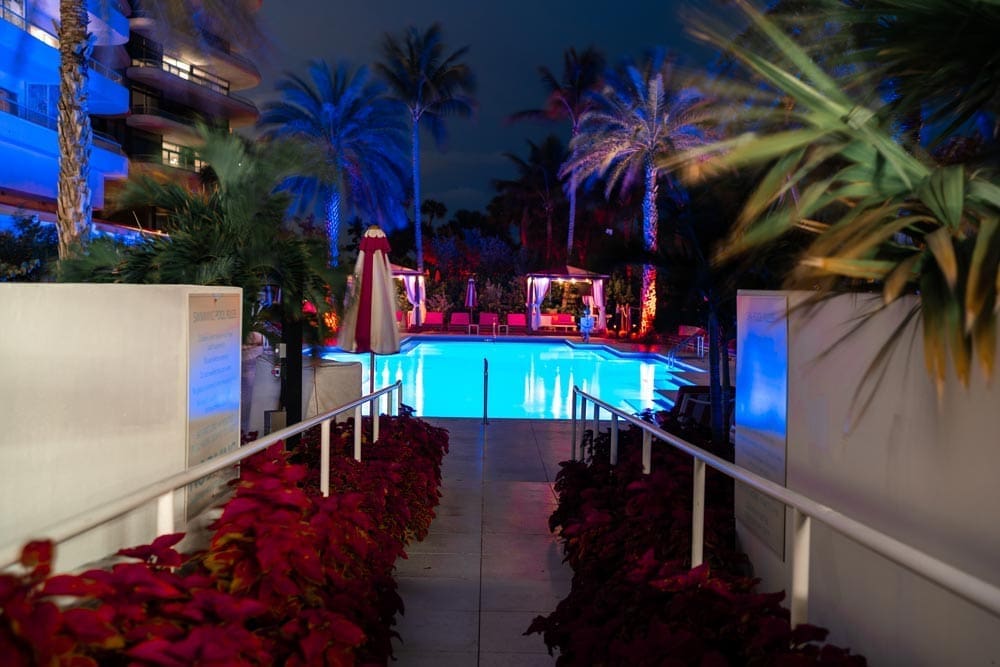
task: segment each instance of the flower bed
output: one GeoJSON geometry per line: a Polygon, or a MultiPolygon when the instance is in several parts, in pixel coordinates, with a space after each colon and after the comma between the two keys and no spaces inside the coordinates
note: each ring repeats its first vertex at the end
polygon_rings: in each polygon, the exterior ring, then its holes
{"type": "Polygon", "coordinates": [[[384,665],[391,657],[392,626],[402,606],[391,571],[408,541],[425,536],[439,498],[440,464],[448,446],[447,432],[410,417],[383,418],[380,442],[364,446],[365,461],[358,463],[348,456],[354,445],[349,425],[333,426],[331,437],[331,497],[323,498],[318,492],[318,436],[308,433],[291,456],[278,445],[243,462],[235,496],[225,504],[207,550],[187,556],[174,549],[182,534],[160,536],[150,545],[120,551],[120,555],[139,560],[77,575],[51,575],[52,545],[47,542],[29,543],[22,552],[23,575],[0,575],[0,665],[42,665],[384,665]]]}
{"type": "Polygon", "coordinates": [[[574,575],[570,593],[549,616],[538,616],[525,634],[540,632],[551,650],[559,648],[559,666],[662,665],[865,665],[865,659],[835,646],[821,644],[828,631],[808,624],[791,629],[788,611],[779,605],[785,593],[758,594],[745,556],[736,549],[731,479],[709,469],[706,480],[705,537],[705,564],[690,569],[692,459],[668,446],[654,448],[651,474],[642,475],[640,431],[632,428],[619,434],[619,465],[609,465],[610,436],[604,433],[585,445],[586,460],[563,463],[555,485],[560,501],[550,520],[551,529],[558,532],[574,575]]]}

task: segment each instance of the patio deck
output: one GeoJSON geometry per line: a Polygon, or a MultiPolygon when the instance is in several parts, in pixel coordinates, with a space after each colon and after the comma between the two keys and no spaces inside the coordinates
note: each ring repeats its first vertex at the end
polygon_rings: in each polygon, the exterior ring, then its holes
{"type": "Polygon", "coordinates": [[[441,503],[426,539],[410,547],[408,559],[397,562],[397,576],[406,611],[396,628],[403,640],[394,642],[399,667],[452,667],[549,666],[555,663],[539,635],[522,636],[535,616],[550,613],[569,590],[572,572],[562,561],[561,549],[546,525],[556,502],[553,485],[559,462],[569,457],[571,424],[567,421],[495,420],[485,427],[478,419],[427,418],[428,422],[450,430],[450,451],[444,460],[441,503]]]}

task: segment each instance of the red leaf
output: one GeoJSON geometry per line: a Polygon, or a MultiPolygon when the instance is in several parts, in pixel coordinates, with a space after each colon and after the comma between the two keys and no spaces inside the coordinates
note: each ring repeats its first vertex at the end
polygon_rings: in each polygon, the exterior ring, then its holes
{"type": "Polygon", "coordinates": [[[67,610],[63,616],[67,628],[83,643],[94,644],[103,648],[121,648],[124,644],[123,639],[111,625],[93,610],[89,609],[76,608],[67,610]]]}
{"type": "Polygon", "coordinates": [[[166,567],[175,567],[181,564],[183,558],[172,547],[183,539],[185,533],[175,533],[157,537],[152,544],[118,550],[118,555],[135,558],[166,567]]]}
{"type": "Polygon", "coordinates": [[[40,595],[45,596],[99,597],[110,593],[111,589],[107,584],[80,575],[58,575],[47,579],[44,583],[40,595]]]}
{"type": "Polygon", "coordinates": [[[32,570],[35,577],[46,577],[51,572],[51,568],[54,550],[53,543],[49,540],[29,542],[23,547],[20,560],[21,564],[25,567],[32,570]]]}

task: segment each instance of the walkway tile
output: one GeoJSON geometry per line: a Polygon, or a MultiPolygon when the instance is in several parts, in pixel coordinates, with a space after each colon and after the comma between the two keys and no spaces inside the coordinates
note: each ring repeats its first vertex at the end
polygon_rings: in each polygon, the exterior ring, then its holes
{"type": "Polygon", "coordinates": [[[482,653],[479,657],[478,667],[552,667],[555,663],[555,658],[544,654],[489,653],[482,653]]]}
{"type": "Polygon", "coordinates": [[[554,665],[540,635],[522,635],[536,616],[550,613],[569,590],[572,572],[563,562],[558,542],[548,531],[548,518],[557,503],[552,484],[559,462],[569,451],[571,423],[497,419],[484,427],[479,420],[428,419],[432,423],[450,430],[450,451],[443,464],[442,500],[426,540],[408,548],[409,559],[397,562],[398,587],[407,610],[396,628],[403,640],[394,643],[399,667],[447,666],[482,667],[554,665]]]}
{"type": "MultiPolygon", "coordinates": [[[[506,611],[481,611],[482,628],[480,642],[480,653],[501,652],[520,654],[525,653],[538,653],[547,654],[547,649],[540,634],[534,634],[526,636],[523,634],[533,620],[540,612],[506,611]]],[[[519,662],[512,662],[511,665],[519,665],[519,662]]]]}

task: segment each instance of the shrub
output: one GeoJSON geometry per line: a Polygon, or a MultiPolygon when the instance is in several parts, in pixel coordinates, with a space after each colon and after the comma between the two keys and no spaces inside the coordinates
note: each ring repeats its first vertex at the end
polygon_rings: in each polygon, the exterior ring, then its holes
{"type": "Polygon", "coordinates": [[[731,479],[709,469],[706,479],[705,536],[705,564],[690,570],[692,459],[670,447],[654,448],[652,473],[642,475],[640,430],[628,429],[619,434],[619,466],[609,465],[610,435],[601,433],[586,450],[585,461],[564,462],[555,482],[560,501],[550,520],[550,528],[560,536],[566,557],[574,572],[571,591],[551,615],[537,617],[526,633],[541,633],[550,650],[559,648],[558,666],[663,665],[865,665],[864,659],[834,646],[819,644],[828,632],[808,624],[791,629],[787,610],[780,606],[784,593],[763,594],[756,592],[757,581],[746,576],[747,560],[736,548],[731,479]]]}

